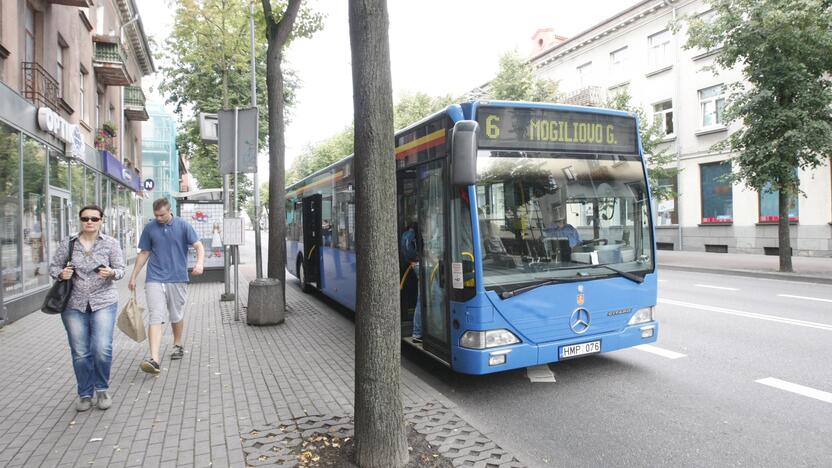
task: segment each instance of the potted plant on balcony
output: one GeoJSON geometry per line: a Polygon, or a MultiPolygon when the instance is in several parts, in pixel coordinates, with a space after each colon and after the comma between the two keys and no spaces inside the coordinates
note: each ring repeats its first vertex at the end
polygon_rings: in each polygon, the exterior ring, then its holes
{"type": "Polygon", "coordinates": [[[97,130],[94,141],[94,145],[97,150],[103,151],[107,151],[111,153],[115,153],[116,149],[114,139],[114,134],[111,135],[105,128],[101,128],[97,130]]]}
{"type": "Polygon", "coordinates": [[[111,122],[106,122],[102,125],[102,129],[108,136],[113,137],[117,136],[116,135],[116,129],[115,125],[111,122]]]}

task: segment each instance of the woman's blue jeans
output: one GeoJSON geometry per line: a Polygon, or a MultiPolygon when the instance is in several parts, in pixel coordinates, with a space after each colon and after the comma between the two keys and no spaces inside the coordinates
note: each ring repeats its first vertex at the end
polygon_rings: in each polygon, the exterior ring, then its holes
{"type": "Polygon", "coordinates": [[[108,390],[112,358],[112,341],[117,308],[117,302],[94,311],[84,311],[68,308],[63,311],[61,317],[66,330],[71,352],[79,397],[92,397],[95,391],[103,391],[108,390]]]}

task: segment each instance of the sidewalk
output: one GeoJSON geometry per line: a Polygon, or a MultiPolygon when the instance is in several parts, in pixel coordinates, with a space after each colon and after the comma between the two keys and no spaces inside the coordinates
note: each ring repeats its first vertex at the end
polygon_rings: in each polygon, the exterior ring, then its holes
{"type": "MultiPolygon", "coordinates": [[[[291,275],[286,288],[288,309],[286,323],[273,327],[253,327],[234,321],[233,303],[219,303],[222,283],[191,284],[189,292],[184,360],[169,361],[172,337],[168,328],[162,342],[162,374],[153,377],[140,371],[137,365],[146,354],[146,343],[136,344],[116,329],[111,380],[112,409],[75,413],[75,387],[66,335],[59,318],[36,312],[0,330],[0,377],[0,466],[213,466],[296,465],[296,454],[304,438],[326,432],[352,437],[354,354],[354,323],[314,297],[301,293],[291,275]]],[[[457,466],[467,461],[473,466],[523,466],[518,460],[464,420],[457,407],[408,371],[402,368],[402,394],[407,421],[457,466]]],[[[246,303],[247,283],[245,267],[241,268],[241,305],[246,303]]],[[[127,297],[126,281],[121,281],[122,297],[127,297]]]]}
{"type": "Polygon", "coordinates": [[[659,250],[657,254],[659,268],[731,275],[778,279],[797,281],[832,284],[832,258],[792,256],[793,273],[779,273],[779,257],[753,254],[727,254],[684,251],[671,251],[659,250]]]}

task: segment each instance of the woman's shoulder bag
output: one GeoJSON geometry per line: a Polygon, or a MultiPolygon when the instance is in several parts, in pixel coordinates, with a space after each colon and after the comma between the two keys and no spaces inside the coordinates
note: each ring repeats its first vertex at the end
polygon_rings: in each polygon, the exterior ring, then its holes
{"type": "MultiPolygon", "coordinates": [[[[71,295],[73,284],[73,277],[66,281],[59,278],[53,284],[47,294],[41,307],[41,311],[48,314],[60,314],[65,309],[71,295]]],[[[64,262],[65,266],[69,265],[72,255],[77,237],[70,239],[68,250],[68,254],[67,258],[64,262]]]]}

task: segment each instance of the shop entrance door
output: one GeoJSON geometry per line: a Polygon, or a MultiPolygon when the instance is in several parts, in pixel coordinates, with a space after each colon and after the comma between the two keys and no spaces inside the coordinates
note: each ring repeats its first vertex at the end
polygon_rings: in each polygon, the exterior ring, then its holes
{"type": "Polygon", "coordinates": [[[70,232],[70,227],[73,220],[70,207],[70,194],[66,191],[50,188],[49,193],[49,200],[50,204],[49,213],[49,239],[50,255],[54,255],[61,240],[72,234],[78,234],[70,232]]]}

